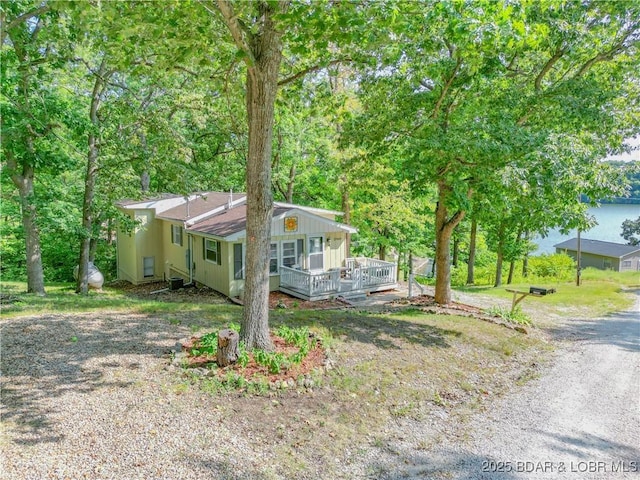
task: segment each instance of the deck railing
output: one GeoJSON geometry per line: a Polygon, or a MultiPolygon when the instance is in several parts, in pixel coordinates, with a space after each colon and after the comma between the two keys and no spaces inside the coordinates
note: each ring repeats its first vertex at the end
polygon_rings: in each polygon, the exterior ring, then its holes
{"type": "Polygon", "coordinates": [[[311,272],[293,269],[282,266],[280,268],[280,286],[292,289],[311,297],[338,292],[340,287],[340,271],[336,270],[321,272],[311,272]]]}
{"type": "Polygon", "coordinates": [[[392,284],[396,282],[396,264],[376,259],[362,257],[360,258],[346,258],[345,263],[348,273],[353,281],[354,289],[366,288],[388,284],[392,284]]]}
{"type": "Polygon", "coordinates": [[[319,297],[356,291],[373,291],[384,285],[395,285],[396,279],[396,264],[375,259],[363,258],[350,258],[345,261],[345,268],[335,269],[323,272],[310,272],[280,266],[280,283],[281,287],[298,292],[309,298],[319,297]]]}

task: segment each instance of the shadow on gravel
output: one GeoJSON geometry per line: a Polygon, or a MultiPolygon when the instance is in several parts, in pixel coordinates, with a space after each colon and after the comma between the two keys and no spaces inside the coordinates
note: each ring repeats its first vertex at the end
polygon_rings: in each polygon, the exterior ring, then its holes
{"type": "Polygon", "coordinates": [[[77,315],[47,315],[6,320],[0,326],[0,349],[2,353],[2,374],[0,386],[2,422],[15,424],[21,433],[21,437],[12,439],[17,443],[31,444],[61,441],[63,433],[57,434],[52,420],[55,410],[44,405],[52,405],[50,399],[71,393],[82,395],[101,389],[118,389],[128,387],[143,374],[136,372],[151,361],[155,365],[161,364],[168,349],[189,331],[162,320],[141,315],[98,314],[94,313],[88,319],[87,314],[77,315]],[[107,378],[109,370],[118,368],[133,372],[129,378],[107,378]]]}
{"type": "Polygon", "coordinates": [[[447,479],[484,480],[498,479],[503,480],[513,480],[520,478],[518,473],[528,469],[532,471],[539,466],[532,462],[520,466],[513,462],[500,462],[468,453],[463,453],[447,450],[449,451],[441,451],[436,455],[432,456],[426,453],[409,457],[405,456],[398,459],[396,463],[397,467],[391,471],[387,468],[374,464],[369,469],[375,473],[372,478],[379,480],[443,480],[447,479]]]}
{"type": "MultiPolygon", "coordinates": [[[[272,326],[276,326],[281,323],[293,324],[301,326],[313,326],[323,328],[329,331],[332,336],[337,337],[343,336],[352,341],[367,344],[372,344],[379,348],[400,350],[404,342],[431,348],[450,348],[447,337],[460,337],[461,332],[408,321],[396,318],[390,315],[359,314],[346,310],[337,310],[330,316],[316,317],[312,314],[305,319],[291,317],[272,313],[272,326]]],[[[425,314],[419,311],[419,315],[425,314]]]]}
{"type": "Polygon", "coordinates": [[[586,461],[597,461],[603,458],[615,458],[613,460],[627,463],[632,462],[640,463],[640,450],[625,444],[620,443],[595,435],[584,433],[580,436],[555,434],[541,430],[534,430],[534,432],[549,439],[548,447],[552,449],[560,454],[583,459],[586,461]]]}
{"type": "Polygon", "coordinates": [[[597,320],[587,321],[575,320],[568,326],[550,329],[550,333],[557,339],[581,341],[597,344],[609,345],[633,352],[640,352],[640,314],[636,311],[627,311],[613,314],[597,320]]]}
{"type": "MultiPolygon", "coordinates": [[[[27,445],[58,442],[64,440],[64,433],[57,428],[52,399],[66,395],[87,395],[99,389],[117,390],[132,387],[135,382],[146,382],[145,368],[159,369],[169,360],[165,357],[178,340],[192,336],[191,326],[198,325],[206,332],[221,327],[226,319],[214,320],[193,314],[198,318],[190,318],[184,313],[181,325],[171,322],[166,315],[95,313],[81,314],[54,314],[5,320],[0,325],[0,350],[2,354],[2,376],[0,380],[1,415],[3,422],[13,425],[19,433],[11,441],[27,445]]],[[[305,319],[273,315],[272,327],[281,322],[303,325],[317,325],[327,329],[336,337],[344,335],[350,340],[373,345],[379,348],[398,350],[407,342],[430,348],[449,348],[448,338],[461,336],[460,332],[443,329],[386,316],[360,315],[351,311],[335,311],[335,314],[314,317],[312,313],[305,319]]]]}

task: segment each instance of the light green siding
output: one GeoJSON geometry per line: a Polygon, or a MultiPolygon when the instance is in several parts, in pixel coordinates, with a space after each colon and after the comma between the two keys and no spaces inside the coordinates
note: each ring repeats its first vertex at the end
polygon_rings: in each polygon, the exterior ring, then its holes
{"type": "MultiPolygon", "coordinates": [[[[231,291],[233,266],[233,244],[224,241],[220,241],[221,253],[221,264],[205,259],[204,237],[193,235],[195,273],[194,280],[228,296],[234,296],[231,291]]],[[[218,240],[211,237],[206,237],[210,240],[218,240]]]]}
{"type": "Polygon", "coordinates": [[[125,212],[136,224],[134,231],[129,235],[119,228],[118,233],[118,278],[129,281],[135,284],[146,282],[161,280],[163,276],[162,268],[163,248],[160,227],[161,222],[154,221],[154,214],[152,210],[137,210],[129,212],[125,212]],[[155,267],[152,275],[145,277],[143,264],[145,256],[153,258],[155,267]]]}

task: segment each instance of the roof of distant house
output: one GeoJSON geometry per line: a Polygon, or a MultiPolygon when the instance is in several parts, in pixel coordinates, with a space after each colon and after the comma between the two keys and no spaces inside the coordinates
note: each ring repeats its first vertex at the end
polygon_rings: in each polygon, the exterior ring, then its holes
{"type": "MultiPolygon", "coordinates": [[[[580,244],[581,253],[585,253],[609,257],[620,258],[636,252],[640,252],[640,246],[627,245],[618,243],[582,238],[580,244]]],[[[553,246],[556,248],[577,251],[578,247],[578,238],[573,238],[555,245],[553,246]]]]}

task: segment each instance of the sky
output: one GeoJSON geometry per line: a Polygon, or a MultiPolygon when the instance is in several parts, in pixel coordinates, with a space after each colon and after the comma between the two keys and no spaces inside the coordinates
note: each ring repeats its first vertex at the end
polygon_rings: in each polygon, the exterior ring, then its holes
{"type": "Polygon", "coordinates": [[[634,161],[640,161],[640,137],[634,137],[636,138],[629,139],[625,142],[639,149],[627,154],[619,155],[615,155],[607,157],[607,160],[611,160],[634,161]]]}

